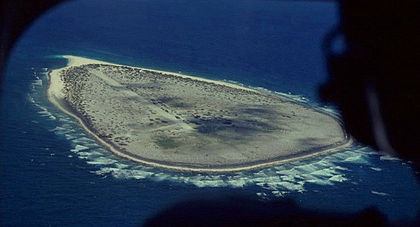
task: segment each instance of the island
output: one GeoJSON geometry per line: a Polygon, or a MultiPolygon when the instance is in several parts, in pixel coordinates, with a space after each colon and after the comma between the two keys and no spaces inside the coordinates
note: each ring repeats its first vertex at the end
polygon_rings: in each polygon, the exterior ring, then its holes
{"type": "Polygon", "coordinates": [[[352,145],[352,140],[344,130],[341,122],[336,116],[294,101],[286,97],[270,92],[220,81],[212,80],[175,73],[143,68],[115,64],[76,56],[63,55],[67,60],[67,66],[53,70],[49,74],[48,99],[63,112],[74,117],[87,132],[108,150],[121,157],[146,165],[181,171],[210,173],[215,172],[228,172],[255,169],[311,157],[342,149],[352,145]]]}

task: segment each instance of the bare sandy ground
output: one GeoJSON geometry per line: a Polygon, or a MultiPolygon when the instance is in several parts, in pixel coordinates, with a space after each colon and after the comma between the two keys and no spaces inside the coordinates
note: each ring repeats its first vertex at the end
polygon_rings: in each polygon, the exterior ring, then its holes
{"type": "Polygon", "coordinates": [[[179,74],[143,68],[125,66],[74,56],[63,55],[68,61],[67,66],[50,72],[50,84],[47,92],[49,100],[62,111],[74,117],[89,134],[114,154],[140,163],[168,169],[198,172],[227,172],[254,169],[311,157],[342,149],[352,145],[352,141],[344,131],[339,120],[329,114],[303,106],[279,96],[228,83],[179,74]]]}

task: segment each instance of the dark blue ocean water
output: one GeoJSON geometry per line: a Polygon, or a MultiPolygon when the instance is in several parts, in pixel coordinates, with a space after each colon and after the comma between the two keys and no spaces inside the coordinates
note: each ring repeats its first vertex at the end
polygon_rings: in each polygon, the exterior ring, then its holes
{"type": "Polygon", "coordinates": [[[214,1],[158,0],[118,1],[103,0],[99,1],[76,1],[64,4],[50,11],[33,24],[16,46],[8,64],[0,105],[0,226],[48,225],[113,226],[120,224],[126,226],[138,225],[151,215],[179,200],[238,192],[252,198],[271,200],[286,197],[292,198],[301,206],[313,209],[354,212],[373,205],[393,220],[413,219],[420,206],[420,187],[408,162],[374,152],[368,148],[359,146],[322,157],[249,172],[215,175],[178,173],[138,165],[114,156],[99,146],[69,117],[63,114],[48,102],[45,96],[48,71],[66,65],[65,60],[54,56],[66,54],[88,57],[112,62],[176,72],[221,80],[230,80],[252,86],[292,94],[294,99],[318,106],[317,86],[327,78],[320,46],[323,35],[337,22],[336,4],[329,2],[256,1],[214,1]]]}

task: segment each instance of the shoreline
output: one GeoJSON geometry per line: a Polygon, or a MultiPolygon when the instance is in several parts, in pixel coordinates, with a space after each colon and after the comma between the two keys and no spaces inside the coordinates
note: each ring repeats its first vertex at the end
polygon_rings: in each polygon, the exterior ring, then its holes
{"type": "Polygon", "coordinates": [[[261,93],[262,92],[255,89],[245,87],[231,83],[226,82],[217,80],[213,80],[199,77],[196,76],[186,75],[178,73],[159,70],[141,67],[118,64],[103,61],[92,59],[77,56],[69,55],[59,55],[58,57],[64,58],[68,60],[68,62],[66,66],[56,70],[60,70],[74,66],[78,66],[90,64],[105,64],[109,65],[126,67],[144,70],[147,71],[159,73],[166,75],[175,76],[183,78],[186,78],[194,80],[201,81],[213,84],[226,86],[234,88],[261,93]]]}
{"type": "Polygon", "coordinates": [[[118,156],[135,162],[150,166],[172,170],[186,172],[215,173],[221,173],[243,171],[257,169],[265,167],[272,166],[289,162],[306,159],[322,155],[352,146],[354,142],[346,133],[340,120],[331,114],[320,110],[314,109],[333,118],[341,127],[345,135],[345,139],[342,143],[335,145],[329,145],[326,147],[317,148],[316,150],[303,151],[298,154],[289,155],[272,159],[238,164],[213,166],[195,166],[179,163],[172,163],[153,160],[141,157],[134,154],[122,151],[106,141],[106,139],[102,138],[95,134],[86,122],[63,103],[64,94],[62,93],[63,83],[58,75],[61,71],[74,66],[78,66],[90,64],[103,64],[127,67],[161,73],[167,75],[177,76],[210,83],[227,86],[234,88],[246,90],[260,93],[260,91],[225,82],[211,80],[182,74],[144,68],[115,64],[97,60],[68,55],[61,55],[62,58],[65,58],[69,61],[65,67],[53,70],[49,72],[49,83],[47,91],[48,100],[55,106],[68,115],[76,119],[83,129],[99,143],[103,145],[106,149],[118,156]]]}

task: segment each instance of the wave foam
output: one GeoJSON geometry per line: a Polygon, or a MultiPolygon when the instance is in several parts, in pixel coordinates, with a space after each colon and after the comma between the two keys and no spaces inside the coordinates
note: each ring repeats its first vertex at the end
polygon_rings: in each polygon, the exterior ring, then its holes
{"type": "Polygon", "coordinates": [[[389,196],[389,194],[388,193],[375,191],[372,190],[371,193],[376,195],[385,196],[389,196]]]}
{"type": "Polygon", "coordinates": [[[399,161],[402,159],[399,159],[399,158],[388,155],[382,155],[381,157],[380,155],[380,160],[393,161],[399,161]]]}

